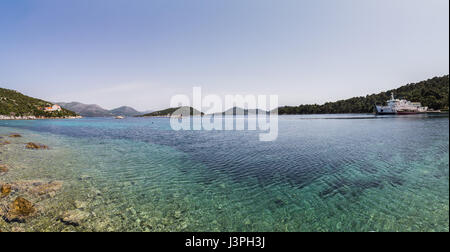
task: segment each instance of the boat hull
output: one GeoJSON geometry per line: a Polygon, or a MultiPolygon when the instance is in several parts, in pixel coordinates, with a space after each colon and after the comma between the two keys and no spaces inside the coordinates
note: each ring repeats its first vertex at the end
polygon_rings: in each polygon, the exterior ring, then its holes
{"type": "Polygon", "coordinates": [[[390,107],[386,106],[381,106],[375,105],[375,108],[376,114],[381,115],[394,115],[396,114],[390,107]]]}

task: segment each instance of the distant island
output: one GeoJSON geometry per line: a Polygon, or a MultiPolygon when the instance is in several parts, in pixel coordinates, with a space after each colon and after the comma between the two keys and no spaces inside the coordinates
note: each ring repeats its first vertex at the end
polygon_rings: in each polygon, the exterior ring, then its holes
{"type": "Polygon", "coordinates": [[[390,97],[391,93],[394,93],[396,97],[406,99],[412,101],[419,102],[423,105],[435,110],[448,110],[449,106],[449,75],[441,77],[436,77],[422,82],[405,85],[399,88],[376,94],[368,95],[364,97],[356,97],[344,100],[333,102],[329,102],[322,105],[315,104],[311,105],[290,106],[280,107],[278,110],[278,114],[282,115],[289,114],[332,114],[355,113],[374,113],[374,104],[384,104],[390,97]]]}
{"type": "Polygon", "coordinates": [[[0,120],[27,119],[34,119],[69,118],[79,118],[79,115],[72,111],[63,108],[56,104],[46,101],[30,97],[22,94],[14,90],[0,88],[0,120]]]}
{"type": "Polygon", "coordinates": [[[268,114],[269,112],[264,110],[258,109],[246,109],[238,107],[234,107],[222,112],[216,113],[213,115],[220,115],[218,116],[229,115],[257,115],[268,114]]]}
{"type": "MultiPolygon", "coordinates": [[[[173,115],[180,116],[180,115],[185,116],[189,115],[192,116],[196,115],[200,115],[204,116],[206,114],[197,110],[192,107],[177,107],[175,108],[170,108],[138,116],[136,117],[169,117],[173,115]],[[182,110],[175,114],[173,114],[181,108],[182,110]]],[[[245,109],[237,107],[233,107],[223,112],[218,112],[210,115],[218,116],[229,115],[247,115],[266,114],[270,112],[254,109],[245,109]]]]}
{"type": "Polygon", "coordinates": [[[180,116],[185,116],[204,115],[204,113],[197,110],[192,107],[189,107],[185,106],[187,107],[182,107],[170,108],[153,112],[142,115],[136,116],[137,117],[169,117],[173,115],[180,116]]]}

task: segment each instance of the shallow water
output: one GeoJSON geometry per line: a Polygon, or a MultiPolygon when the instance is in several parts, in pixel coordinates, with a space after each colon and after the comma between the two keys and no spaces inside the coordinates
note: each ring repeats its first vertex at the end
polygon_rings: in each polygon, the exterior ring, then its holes
{"type": "Polygon", "coordinates": [[[0,230],[59,231],[449,231],[449,118],[436,116],[376,117],[370,115],[317,115],[311,116],[279,116],[279,138],[273,142],[260,142],[256,131],[172,131],[167,118],[129,118],[122,120],[103,118],[91,118],[70,120],[0,121],[0,134],[12,144],[0,146],[0,161],[10,166],[10,172],[0,177],[0,183],[35,179],[64,181],[63,190],[53,197],[35,203],[45,207],[41,214],[24,223],[10,223],[0,220],[0,230]],[[62,211],[74,209],[75,200],[86,202],[89,216],[77,227],[65,225],[56,219],[62,211]],[[51,150],[24,150],[24,144],[31,141],[49,145],[51,150]],[[15,139],[5,137],[11,133],[20,133],[24,137],[15,139]]]}

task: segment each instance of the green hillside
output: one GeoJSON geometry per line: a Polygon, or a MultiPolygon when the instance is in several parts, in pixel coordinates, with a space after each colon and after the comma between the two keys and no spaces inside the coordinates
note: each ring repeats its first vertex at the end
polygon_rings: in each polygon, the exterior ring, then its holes
{"type": "Polygon", "coordinates": [[[48,117],[57,117],[76,116],[76,113],[65,109],[60,110],[62,111],[47,112],[42,109],[45,107],[52,106],[53,103],[30,97],[22,94],[16,91],[2,88],[0,88],[0,115],[11,116],[25,116],[48,117]]]}
{"type": "Polygon", "coordinates": [[[427,106],[433,109],[448,109],[449,105],[449,75],[441,77],[437,77],[417,83],[409,84],[393,90],[390,90],[376,94],[368,95],[364,97],[356,97],[335,102],[329,102],[322,105],[303,105],[291,107],[287,106],[278,108],[278,114],[311,114],[346,113],[370,113],[374,112],[374,104],[383,104],[390,99],[391,92],[393,92],[396,98],[401,98],[416,102],[421,102],[423,106],[427,106]]]}

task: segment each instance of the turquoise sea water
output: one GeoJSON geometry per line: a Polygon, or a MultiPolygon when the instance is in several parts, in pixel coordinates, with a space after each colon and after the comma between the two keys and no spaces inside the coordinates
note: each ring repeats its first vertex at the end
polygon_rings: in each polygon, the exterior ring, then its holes
{"type": "Polygon", "coordinates": [[[279,116],[279,138],[273,142],[259,142],[257,131],[172,131],[167,118],[129,118],[122,120],[103,118],[91,118],[70,120],[0,121],[0,135],[11,144],[0,147],[0,161],[10,166],[10,171],[0,178],[0,183],[35,179],[64,181],[63,189],[56,197],[35,203],[46,207],[40,215],[24,223],[10,223],[0,220],[0,230],[11,230],[15,228],[33,231],[449,231],[449,117],[434,116],[376,117],[370,115],[323,115],[319,116],[279,116]],[[74,209],[74,201],[86,202],[89,215],[79,227],[68,226],[56,219],[62,211],[74,209]],[[49,145],[51,150],[34,151],[25,149],[24,144],[31,141],[49,145]],[[6,137],[10,133],[23,134],[22,138],[15,139],[6,137]]]}

